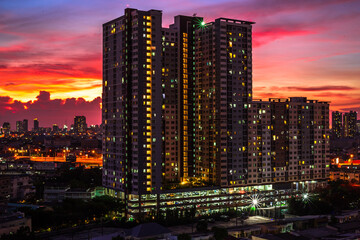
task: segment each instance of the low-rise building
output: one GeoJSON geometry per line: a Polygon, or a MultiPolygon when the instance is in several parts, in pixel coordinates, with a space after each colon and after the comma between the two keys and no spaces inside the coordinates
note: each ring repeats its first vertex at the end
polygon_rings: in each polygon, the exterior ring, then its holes
{"type": "Polygon", "coordinates": [[[11,198],[14,199],[24,199],[30,195],[35,193],[35,188],[33,185],[32,180],[30,176],[25,174],[23,175],[16,175],[11,177],[12,193],[11,198]]]}
{"type": "Polygon", "coordinates": [[[65,192],[71,188],[68,186],[45,186],[44,189],[44,201],[47,202],[62,202],[65,198],[65,192]]]}
{"type": "Polygon", "coordinates": [[[31,220],[30,218],[26,218],[23,213],[17,212],[13,213],[1,213],[0,218],[0,236],[4,234],[8,234],[15,233],[22,227],[27,227],[31,232],[31,220]]]}
{"type": "Polygon", "coordinates": [[[237,238],[237,239],[242,237],[247,238],[251,238],[251,236],[256,235],[260,235],[262,230],[261,226],[257,225],[248,225],[250,226],[245,226],[233,229],[228,229],[228,233],[229,235],[234,237],[237,238]]]}
{"type": "MultiPolygon", "coordinates": [[[[335,216],[336,223],[340,223],[340,224],[349,222],[360,221],[360,217],[359,210],[345,210],[341,212],[342,213],[335,216]]],[[[359,225],[359,230],[360,228],[360,223],[359,225]]]]}
{"type": "Polygon", "coordinates": [[[31,176],[24,174],[18,174],[14,174],[0,175],[0,199],[10,199],[17,200],[24,199],[31,195],[35,193],[35,188],[33,185],[32,181],[31,176]]]}
{"type": "Polygon", "coordinates": [[[10,199],[12,191],[11,186],[11,178],[10,176],[2,175],[0,177],[0,201],[2,201],[10,199]]]}
{"type": "Polygon", "coordinates": [[[356,169],[352,168],[352,169],[341,168],[341,169],[332,170],[330,173],[330,180],[332,181],[341,180],[358,183],[360,182],[360,169],[356,169]]]}
{"type": "Polygon", "coordinates": [[[80,199],[86,201],[93,199],[93,198],[105,195],[105,189],[102,187],[97,187],[85,189],[72,189],[68,186],[45,186],[44,191],[44,201],[47,202],[62,202],[65,198],[74,199],[80,199]]]}

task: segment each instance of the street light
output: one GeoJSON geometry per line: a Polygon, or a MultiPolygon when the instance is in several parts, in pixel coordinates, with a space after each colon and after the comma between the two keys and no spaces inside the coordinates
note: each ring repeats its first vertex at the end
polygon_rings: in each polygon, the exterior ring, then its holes
{"type": "Polygon", "coordinates": [[[251,208],[253,208],[255,210],[261,206],[261,202],[262,200],[258,194],[256,194],[250,197],[251,203],[251,208]]]}
{"type": "Polygon", "coordinates": [[[308,199],[308,194],[306,193],[303,195],[303,199],[306,200],[308,199]]]}

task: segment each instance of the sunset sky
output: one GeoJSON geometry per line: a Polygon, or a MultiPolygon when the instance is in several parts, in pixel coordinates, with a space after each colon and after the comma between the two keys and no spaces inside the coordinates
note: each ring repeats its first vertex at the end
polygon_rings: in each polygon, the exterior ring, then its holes
{"type": "Polygon", "coordinates": [[[137,8],[142,10],[157,9],[163,10],[163,18],[164,26],[171,24],[175,15],[192,15],[196,13],[207,21],[212,21],[216,18],[223,17],[254,21],[253,30],[253,93],[255,100],[260,98],[300,96],[331,102],[331,110],[347,111],[352,110],[360,111],[360,0],[304,0],[300,1],[278,0],[249,0],[245,1],[207,0],[154,0],[150,1],[90,0],[0,0],[0,124],[9,120],[13,128],[16,120],[28,119],[32,128],[32,118],[39,118],[40,126],[51,126],[54,122],[60,125],[72,123],[74,115],[86,115],[89,124],[100,124],[101,120],[100,104],[102,77],[101,71],[102,31],[102,24],[123,14],[126,7],[137,8]]]}

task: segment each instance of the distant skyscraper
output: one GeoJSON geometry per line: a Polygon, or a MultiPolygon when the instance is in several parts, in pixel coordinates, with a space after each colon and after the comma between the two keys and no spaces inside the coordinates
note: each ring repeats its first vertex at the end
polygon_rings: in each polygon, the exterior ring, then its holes
{"type": "Polygon", "coordinates": [[[3,129],[3,133],[7,135],[8,134],[10,133],[11,127],[9,122],[4,122],[2,127],[3,129]]]}
{"type": "Polygon", "coordinates": [[[104,134],[103,139],[103,183],[108,194],[123,198],[127,204],[127,213],[134,216],[140,212],[163,211],[169,206],[176,208],[175,202],[185,208],[200,206],[203,214],[229,207],[233,200],[224,200],[216,195],[239,194],[258,190],[287,189],[309,186],[326,180],[328,176],[329,147],[329,103],[304,98],[274,99],[267,101],[252,101],[252,22],[220,18],[211,23],[204,23],[202,17],[176,16],[174,24],[162,29],[162,12],[157,10],[143,11],[135,9],[125,9],[125,15],[103,24],[103,77],[102,114],[104,134]],[[188,184],[199,187],[212,187],[204,190],[180,189],[188,184]]]}
{"type": "Polygon", "coordinates": [[[341,138],[342,136],[342,126],[343,128],[342,121],[342,113],[337,111],[333,111],[335,112],[332,112],[332,133],[333,137],[337,138],[341,138]]]}
{"type": "Polygon", "coordinates": [[[53,128],[52,131],[56,133],[57,131],[58,133],[60,129],[59,128],[57,124],[53,124],[53,128]]]}
{"type": "Polygon", "coordinates": [[[19,133],[23,133],[28,132],[28,121],[29,120],[25,119],[22,121],[16,121],[16,131],[19,133]]]}
{"type": "Polygon", "coordinates": [[[351,112],[344,113],[343,120],[343,131],[344,137],[353,137],[355,136],[357,132],[357,128],[356,124],[357,120],[357,112],[353,111],[349,111],[351,112]]]}
{"type": "Polygon", "coordinates": [[[33,128],[35,132],[39,131],[39,122],[37,118],[35,118],[34,121],[34,127],[33,128]]]}
{"type": "Polygon", "coordinates": [[[23,132],[28,132],[28,120],[26,119],[24,119],[22,123],[22,128],[23,132]]]}
{"type": "Polygon", "coordinates": [[[74,132],[78,133],[82,133],[86,132],[87,126],[86,121],[86,117],[84,116],[75,116],[74,119],[74,132]]]}
{"type": "Polygon", "coordinates": [[[19,133],[23,132],[23,122],[21,121],[16,121],[16,132],[19,133]]]}

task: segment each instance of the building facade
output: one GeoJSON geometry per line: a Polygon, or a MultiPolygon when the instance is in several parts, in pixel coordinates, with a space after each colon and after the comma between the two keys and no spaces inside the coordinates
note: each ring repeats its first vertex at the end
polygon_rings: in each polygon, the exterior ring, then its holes
{"type": "Polygon", "coordinates": [[[34,121],[33,126],[33,128],[34,132],[38,132],[39,130],[39,122],[37,118],[36,118],[32,121],[34,121]]]}
{"type": "Polygon", "coordinates": [[[247,114],[247,110],[244,105],[252,101],[252,52],[251,31],[253,22],[219,18],[215,22],[206,24],[203,28],[199,28],[195,31],[196,37],[195,58],[196,62],[195,93],[196,104],[195,123],[195,150],[195,162],[197,177],[203,179],[210,184],[224,186],[246,184],[247,168],[247,114]]]}
{"type": "Polygon", "coordinates": [[[8,135],[9,135],[11,130],[11,126],[9,122],[4,122],[2,126],[2,130],[3,134],[8,135]]]}
{"type": "Polygon", "coordinates": [[[274,99],[267,101],[253,101],[252,96],[252,22],[222,18],[206,24],[201,17],[176,16],[174,23],[167,28],[162,28],[162,12],[157,10],[143,11],[135,9],[124,9],[126,14],[103,25],[103,94],[102,114],[104,131],[103,144],[103,184],[108,194],[124,199],[127,203],[127,213],[132,217],[140,213],[179,207],[196,207],[200,213],[246,204],[248,193],[261,191],[268,196],[267,203],[272,204],[274,190],[281,190],[285,197],[291,191],[324,181],[328,178],[329,130],[329,103],[304,98],[274,99]]]}
{"type": "Polygon", "coordinates": [[[22,121],[16,121],[16,132],[19,133],[23,132],[23,125],[22,121]]]}
{"type": "Polygon", "coordinates": [[[356,126],[357,120],[357,112],[353,111],[348,112],[344,113],[343,118],[343,136],[352,138],[356,136],[357,132],[357,124],[356,126]]]}
{"type": "Polygon", "coordinates": [[[341,112],[337,111],[333,111],[335,112],[332,112],[332,134],[334,138],[341,138],[343,133],[342,131],[343,127],[342,120],[343,117],[341,112]]]}
{"type": "Polygon", "coordinates": [[[86,132],[87,128],[86,117],[84,116],[75,116],[74,119],[74,132],[78,133],[82,133],[86,132]]]}
{"type": "Polygon", "coordinates": [[[28,132],[28,121],[29,120],[25,119],[22,121],[16,121],[16,132],[20,133],[24,133],[28,132]]]}

